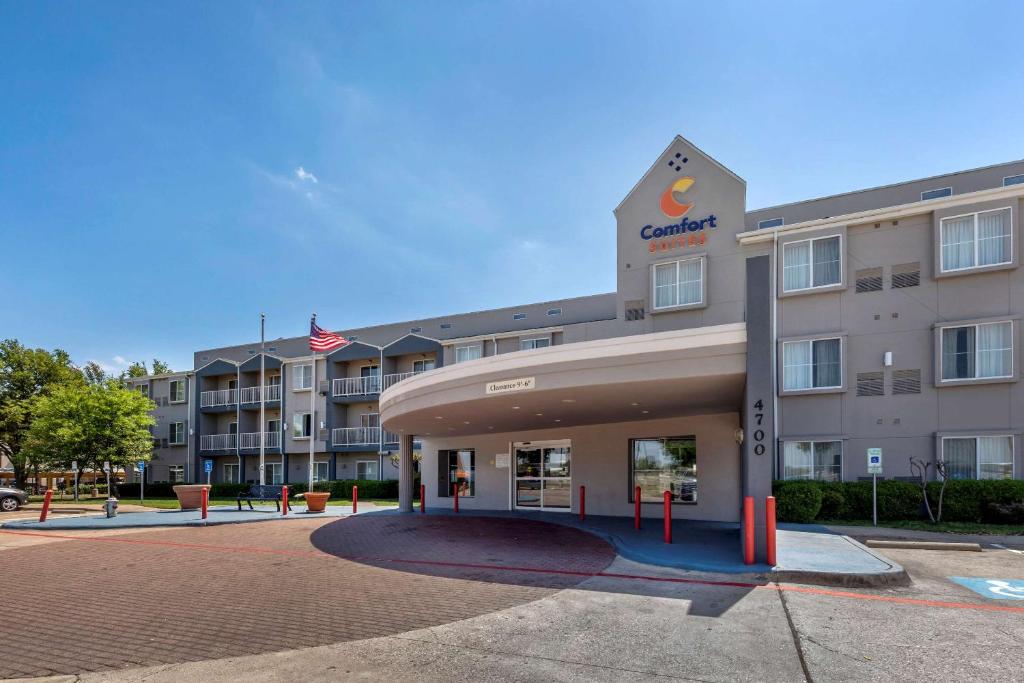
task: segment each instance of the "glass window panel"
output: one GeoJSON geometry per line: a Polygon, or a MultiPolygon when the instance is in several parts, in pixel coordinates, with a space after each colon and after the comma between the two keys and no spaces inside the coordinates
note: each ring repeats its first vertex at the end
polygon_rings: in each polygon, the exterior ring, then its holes
{"type": "Polygon", "coordinates": [[[540,507],[541,503],[541,479],[518,479],[516,482],[516,505],[520,507],[540,507]]]}
{"type": "Polygon", "coordinates": [[[168,467],[168,479],[170,483],[183,483],[185,478],[184,473],[184,465],[172,465],[168,467]]]}
{"type": "Polygon", "coordinates": [[[807,389],[812,387],[813,368],[812,353],[812,345],[810,341],[803,341],[799,342],[787,342],[783,344],[783,390],[792,390],[807,389]]]}
{"type": "Polygon", "coordinates": [[[319,482],[328,481],[329,477],[329,463],[325,462],[314,462],[313,479],[314,482],[319,482]]]}
{"type": "Polygon", "coordinates": [[[1013,467],[1013,437],[996,436],[998,437],[978,437],[976,449],[978,465],[978,479],[1012,479],[1013,467]]]}
{"type": "Polygon", "coordinates": [[[817,340],[813,342],[813,359],[814,363],[813,374],[813,386],[817,388],[838,387],[842,385],[841,372],[841,341],[837,339],[829,339],[827,340],[817,340]]]}
{"type": "Polygon", "coordinates": [[[825,239],[813,240],[813,286],[817,287],[838,284],[841,279],[840,248],[840,238],[838,236],[825,239]]]}
{"type": "Polygon", "coordinates": [[[783,452],[784,463],[783,461],[784,479],[809,479],[813,478],[814,466],[812,442],[785,442],[783,452]]]}
{"type": "Polygon", "coordinates": [[[975,263],[974,226],[974,215],[950,219],[945,219],[941,222],[942,270],[954,270],[973,267],[975,263]]]}
{"type": "Polygon", "coordinates": [[[472,345],[470,346],[456,347],[455,352],[455,356],[456,362],[464,362],[480,358],[482,353],[482,349],[481,345],[472,345]]]}
{"type": "Polygon", "coordinates": [[[942,379],[962,379],[975,377],[975,327],[960,327],[958,328],[943,328],[942,333],[942,379]]]}
{"type": "Polygon", "coordinates": [[[841,480],[841,442],[836,441],[828,442],[814,442],[814,478],[818,480],[837,481],[841,480]]]}
{"type": "Polygon", "coordinates": [[[1007,263],[1011,261],[1010,210],[1001,210],[978,214],[977,223],[978,261],[979,266],[1007,263]]]}
{"type": "Polygon", "coordinates": [[[702,259],[693,259],[686,261],[679,262],[679,291],[678,300],[680,305],[699,304],[702,299],[702,259]]]}
{"type": "Polygon", "coordinates": [[[571,505],[571,485],[569,479],[542,479],[543,493],[543,506],[546,508],[569,508],[571,505]]]}
{"type": "Polygon", "coordinates": [[[544,449],[544,477],[570,477],[570,457],[569,448],[562,447],[560,448],[548,448],[544,449]]]}
{"type": "Polygon", "coordinates": [[[312,369],[311,365],[296,365],[293,377],[293,389],[309,389],[312,385],[312,369]]]}
{"type": "Polygon", "coordinates": [[[791,291],[809,288],[811,284],[811,250],[809,241],[802,241],[785,244],[783,248],[783,287],[784,291],[791,291]]]}
{"type": "Polygon", "coordinates": [[[946,465],[947,476],[951,479],[974,479],[976,475],[976,451],[977,443],[975,438],[949,438],[943,440],[943,458],[946,465]]]}
{"type": "Polygon", "coordinates": [[[449,465],[449,486],[454,485],[458,487],[458,495],[462,497],[475,495],[475,452],[471,450],[448,451],[449,465]]]}
{"type": "Polygon", "coordinates": [[[655,265],[655,308],[660,308],[678,305],[678,273],[677,262],[655,265]]]}
{"type": "Polygon", "coordinates": [[[377,480],[379,477],[378,461],[359,461],[357,464],[357,478],[360,480],[377,480]]]}
{"type": "Polygon", "coordinates": [[[1012,375],[1012,322],[979,325],[977,329],[977,358],[976,362],[977,374],[978,378],[997,377],[1004,377],[1012,375]]]}
{"type": "Polygon", "coordinates": [[[264,479],[267,484],[279,485],[283,483],[283,468],[281,463],[265,463],[264,475],[264,479]]]}
{"type": "Polygon", "coordinates": [[[641,490],[641,502],[662,502],[664,491],[670,491],[673,502],[685,502],[692,503],[697,501],[697,452],[695,436],[646,439],[637,439],[632,442],[632,462],[633,488],[639,486],[641,490]]]}
{"type": "Polygon", "coordinates": [[[516,451],[517,466],[517,477],[538,477],[541,475],[542,453],[541,449],[534,449],[526,450],[520,449],[516,451]]]}

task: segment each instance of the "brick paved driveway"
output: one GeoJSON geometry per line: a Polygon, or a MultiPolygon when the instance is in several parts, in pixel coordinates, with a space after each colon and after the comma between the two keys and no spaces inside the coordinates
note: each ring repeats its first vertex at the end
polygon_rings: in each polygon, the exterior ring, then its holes
{"type": "Polygon", "coordinates": [[[396,563],[396,559],[601,571],[615,558],[610,546],[578,530],[526,520],[373,515],[342,520],[311,520],[152,531],[43,544],[0,552],[0,571],[6,580],[5,613],[18,619],[4,630],[4,654],[0,659],[0,677],[66,674],[142,665],[165,664],[284,650],[399,633],[476,616],[537,600],[583,580],[579,577],[474,568],[396,563]],[[105,589],[110,604],[95,598],[105,589]]]}

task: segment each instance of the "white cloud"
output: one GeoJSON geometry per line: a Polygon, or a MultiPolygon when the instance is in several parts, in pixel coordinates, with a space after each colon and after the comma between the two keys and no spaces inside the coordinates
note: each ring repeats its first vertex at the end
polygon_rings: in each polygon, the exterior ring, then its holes
{"type": "Polygon", "coordinates": [[[305,170],[303,166],[300,166],[295,169],[294,173],[299,180],[303,182],[311,182],[316,185],[319,182],[316,176],[311,172],[305,170]]]}
{"type": "Polygon", "coordinates": [[[119,365],[128,365],[129,363],[125,358],[119,355],[117,355],[112,358],[113,362],[119,365]]]}

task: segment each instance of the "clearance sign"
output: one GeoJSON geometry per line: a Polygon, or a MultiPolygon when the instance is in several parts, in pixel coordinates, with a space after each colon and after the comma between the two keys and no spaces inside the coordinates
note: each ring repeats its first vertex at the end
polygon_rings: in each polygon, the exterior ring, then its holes
{"type": "Polygon", "coordinates": [[[673,249],[699,247],[704,246],[706,241],[706,229],[715,229],[717,219],[714,213],[700,219],[690,220],[685,217],[695,205],[691,202],[680,201],[688,190],[695,184],[695,178],[687,176],[675,180],[666,189],[660,197],[660,209],[668,218],[679,219],[678,223],[661,226],[645,225],[640,231],[641,238],[649,242],[649,252],[654,253],[673,249]]]}

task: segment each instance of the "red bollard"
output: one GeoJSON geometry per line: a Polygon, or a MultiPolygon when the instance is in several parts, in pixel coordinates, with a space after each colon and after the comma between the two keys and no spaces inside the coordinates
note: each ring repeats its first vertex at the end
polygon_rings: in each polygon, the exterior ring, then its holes
{"type": "Polygon", "coordinates": [[[454,512],[457,513],[459,512],[459,498],[458,483],[454,484],[453,483],[454,505],[454,512]]]}
{"type": "Polygon", "coordinates": [[[749,565],[754,563],[755,555],[754,501],[753,497],[745,496],[743,502],[743,551],[744,563],[749,565]]]}
{"type": "Polygon", "coordinates": [[[357,513],[358,499],[358,486],[353,485],[352,490],[352,506],[353,508],[352,513],[355,514],[357,513]]]}
{"type": "Polygon", "coordinates": [[[766,525],[767,561],[768,565],[773,567],[777,565],[776,542],[776,500],[774,496],[768,496],[766,499],[766,525]]]}
{"type": "Polygon", "coordinates": [[[420,510],[421,514],[425,514],[426,511],[425,506],[425,485],[421,484],[420,491],[420,510]]]}
{"type": "Polygon", "coordinates": [[[288,486],[282,486],[281,497],[282,511],[282,515],[285,516],[288,514],[288,486]]]}
{"type": "Polygon", "coordinates": [[[641,490],[639,486],[635,486],[634,496],[635,504],[634,517],[635,529],[638,530],[641,528],[641,490]]]}
{"type": "Polygon", "coordinates": [[[205,488],[201,488],[201,519],[206,520],[208,515],[208,499],[209,489],[205,488]]]}
{"type": "Polygon", "coordinates": [[[45,493],[44,498],[43,504],[39,520],[39,522],[45,522],[47,517],[53,493],[52,489],[47,489],[45,493]]]}
{"type": "Polygon", "coordinates": [[[664,499],[664,542],[668,544],[672,544],[672,532],[671,501],[672,499],[671,492],[666,490],[663,495],[664,499]]]}
{"type": "Polygon", "coordinates": [[[586,493],[585,486],[581,485],[579,488],[579,513],[580,521],[585,521],[585,495],[586,493]]]}

